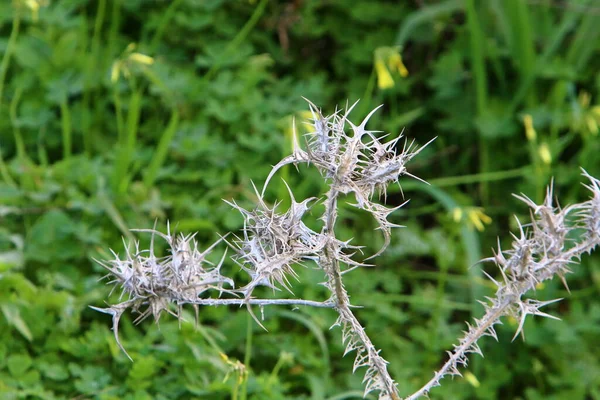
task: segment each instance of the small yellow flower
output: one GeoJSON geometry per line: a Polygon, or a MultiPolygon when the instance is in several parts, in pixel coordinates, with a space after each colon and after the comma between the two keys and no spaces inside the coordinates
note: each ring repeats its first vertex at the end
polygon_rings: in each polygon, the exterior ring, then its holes
{"type": "Polygon", "coordinates": [[[539,146],[538,151],[538,153],[543,163],[548,165],[552,163],[552,158],[550,150],[547,144],[548,143],[543,143],[539,146]]]}
{"type": "Polygon", "coordinates": [[[389,68],[393,71],[395,70],[399,73],[402,78],[407,77],[409,73],[407,69],[403,63],[402,58],[399,52],[395,53],[393,53],[388,60],[388,64],[389,68]]]}
{"type": "Polygon", "coordinates": [[[535,129],[533,125],[533,120],[531,115],[527,114],[523,117],[523,124],[524,122],[526,136],[529,141],[535,141],[537,136],[535,129]]]}
{"type": "Polygon", "coordinates": [[[112,83],[116,83],[121,75],[127,78],[131,77],[132,73],[139,70],[151,65],[155,62],[154,58],[139,52],[135,52],[137,45],[134,43],[130,43],[126,48],[118,59],[112,63],[110,78],[112,83]]]}
{"type": "Polygon", "coordinates": [[[378,87],[381,89],[388,89],[394,87],[394,81],[390,73],[382,60],[375,60],[375,68],[377,76],[378,82],[378,87]]]}
{"type": "Polygon", "coordinates": [[[468,212],[468,217],[472,224],[478,231],[482,232],[485,228],[484,223],[489,225],[492,221],[491,217],[490,217],[484,213],[482,208],[478,207],[471,207],[468,212]]]}
{"type": "Polygon", "coordinates": [[[409,73],[402,60],[399,47],[379,47],[374,52],[374,65],[378,83],[378,87],[382,90],[392,88],[395,84],[392,74],[399,74],[402,78],[407,77],[409,73]]]}
{"type": "Polygon", "coordinates": [[[471,227],[475,227],[480,232],[485,229],[485,225],[489,225],[492,221],[491,217],[484,213],[483,209],[480,207],[469,207],[461,208],[455,207],[451,212],[452,217],[455,222],[459,222],[463,221],[466,216],[466,223],[471,227]]]}

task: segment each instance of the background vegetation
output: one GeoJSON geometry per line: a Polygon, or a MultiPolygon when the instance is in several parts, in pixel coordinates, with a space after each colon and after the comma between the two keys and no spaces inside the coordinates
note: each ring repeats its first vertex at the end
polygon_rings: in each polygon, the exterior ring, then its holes
{"type": "MultiPolygon", "coordinates": [[[[579,166],[600,177],[600,7],[596,1],[522,0],[369,1],[75,0],[17,0],[0,2],[0,393],[2,399],[324,399],[362,398],[361,375],[350,375],[352,358],[343,358],[339,329],[328,330],[336,316],[328,310],[266,308],[265,333],[241,309],[202,308],[199,327],[164,317],[158,327],[149,322],[133,325],[134,315],[122,322],[121,340],[136,362],[131,363],[114,343],[109,317],[87,308],[102,305],[110,289],[97,281],[105,273],[92,259],[109,257],[108,248],[122,249],[121,237],[132,238],[131,228],[165,227],[168,219],[183,233],[197,231],[201,243],[211,243],[222,233],[240,228],[241,217],[220,199],[236,199],[247,206],[253,198],[250,181],[262,182],[271,166],[290,150],[291,119],[306,117],[303,95],[330,112],[360,98],[356,120],[381,103],[386,104],[369,125],[395,136],[402,131],[422,145],[435,136],[439,138],[413,162],[411,172],[431,182],[431,186],[406,181],[402,187],[411,204],[397,212],[396,221],[408,227],[395,231],[390,249],[369,268],[348,274],[347,287],[354,303],[365,307],[357,313],[390,363],[390,371],[406,395],[422,385],[440,365],[468,319],[481,313],[477,300],[494,289],[482,278],[481,267],[495,274],[493,266],[469,266],[489,255],[498,235],[507,246],[514,213],[528,212],[509,194],[520,191],[539,201],[551,176],[563,205],[583,198],[579,166]]],[[[566,297],[550,310],[564,321],[528,319],[525,329],[526,339],[510,343],[516,324],[508,319],[499,334],[500,343],[483,340],[484,359],[474,358],[464,379],[449,380],[431,394],[439,399],[600,399],[600,257],[585,257],[569,277],[570,295],[558,281],[538,288],[540,298],[566,297]]],[[[339,234],[376,250],[383,240],[368,217],[347,208],[339,234]]],[[[284,175],[299,199],[319,193],[318,173],[290,168],[284,175]]],[[[319,271],[305,269],[294,293],[317,300],[325,294],[316,284],[324,280],[319,271]]],[[[388,196],[388,204],[399,204],[403,198],[397,189],[388,196]]],[[[272,199],[287,192],[274,181],[272,199]]]]}

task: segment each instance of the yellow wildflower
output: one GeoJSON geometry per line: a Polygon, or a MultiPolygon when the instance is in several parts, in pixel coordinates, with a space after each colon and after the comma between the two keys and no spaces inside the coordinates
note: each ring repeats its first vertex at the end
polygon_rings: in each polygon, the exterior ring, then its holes
{"type": "Polygon", "coordinates": [[[526,114],[523,118],[523,124],[524,122],[526,136],[529,141],[535,141],[537,135],[534,127],[533,124],[532,116],[528,114],[526,114]]]}
{"type": "Polygon", "coordinates": [[[451,212],[452,217],[455,222],[461,222],[466,216],[466,221],[471,227],[475,227],[479,231],[483,231],[485,228],[485,224],[489,225],[492,221],[491,217],[484,213],[483,209],[479,207],[467,207],[463,208],[455,207],[451,212]]]}
{"type": "Polygon", "coordinates": [[[543,163],[547,164],[547,165],[551,164],[552,160],[551,152],[547,143],[543,143],[539,146],[538,151],[538,153],[543,163]]]}
{"type": "Polygon", "coordinates": [[[403,63],[402,58],[399,52],[397,52],[392,54],[388,60],[388,65],[389,67],[392,71],[397,70],[401,77],[407,77],[409,73],[407,69],[403,63]]]}
{"type": "Polygon", "coordinates": [[[482,208],[478,207],[471,207],[468,211],[468,217],[473,226],[479,231],[482,232],[485,228],[484,224],[490,224],[492,221],[491,217],[490,217],[484,213],[482,208]]]}
{"type": "Polygon", "coordinates": [[[147,66],[152,65],[155,61],[153,57],[135,51],[137,46],[135,43],[130,43],[126,48],[118,59],[113,62],[111,69],[110,77],[112,83],[116,83],[122,74],[126,79],[132,76],[132,72],[139,70],[139,67],[143,68],[147,66]]]}
{"type": "Polygon", "coordinates": [[[379,87],[381,89],[387,89],[393,87],[395,84],[392,74],[398,73],[400,77],[404,77],[408,76],[408,71],[404,64],[398,47],[379,47],[374,52],[374,65],[379,87]]]}
{"type": "Polygon", "coordinates": [[[375,68],[377,76],[378,82],[378,87],[381,89],[386,89],[390,88],[394,86],[394,81],[390,73],[382,60],[375,60],[375,68]]]}

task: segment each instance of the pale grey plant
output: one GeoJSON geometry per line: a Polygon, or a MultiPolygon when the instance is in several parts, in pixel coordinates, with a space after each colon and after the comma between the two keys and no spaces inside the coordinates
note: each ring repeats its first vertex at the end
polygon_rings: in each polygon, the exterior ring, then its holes
{"type": "MultiPolygon", "coordinates": [[[[334,326],[341,326],[346,352],[356,351],[354,370],[365,366],[365,394],[378,391],[380,399],[401,399],[397,386],[387,370],[387,362],[373,345],[367,333],[354,314],[343,281],[344,274],[365,265],[365,260],[357,261],[354,254],[362,248],[336,238],[335,229],[339,197],[343,195],[355,196],[354,206],[371,214],[385,237],[384,246],[372,258],[383,252],[390,242],[391,229],[398,226],[388,221],[388,216],[402,205],[389,208],[373,200],[385,196],[387,186],[405,176],[416,178],[407,171],[406,164],[424,148],[407,141],[399,148],[400,137],[388,141],[365,128],[375,109],[358,126],[349,121],[348,116],[355,105],[324,117],[316,106],[308,102],[312,113],[311,130],[305,135],[302,146],[294,130],[293,153],[274,166],[261,191],[255,189],[258,200],[255,209],[246,210],[233,201],[227,203],[240,212],[245,222],[241,234],[224,237],[203,251],[199,250],[193,235],[173,235],[168,227],[166,235],[154,229],[137,230],[153,234],[150,249],[140,249],[138,244],[126,245],[124,258],[114,254],[114,260],[99,261],[109,272],[110,282],[121,288],[125,301],[106,308],[92,308],[112,315],[114,332],[117,342],[123,351],[118,335],[119,319],[129,308],[140,314],[136,322],[152,315],[157,322],[164,311],[180,318],[183,305],[193,305],[198,316],[198,306],[229,305],[245,305],[259,325],[251,306],[298,305],[332,308],[339,314],[334,326]],[[285,212],[278,211],[280,204],[269,205],[264,198],[265,189],[277,171],[288,164],[312,164],[318,169],[329,187],[323,199],[309,198],[297,202],[288,186],[291,204],[285,212]],[[298,279],[296,269],[310,262],[322,270],[331,297],[324,301],[297,299],[261,299],[253,296],[256,286],[266,286],[279,291],[281,287],[293,295],[291,278],[298,279]],[[249,276],[249,283],[237,288],[234,281],[221,273],[225,254],[215,266],[207,260],[207,256],[221,241],[234,251],[232,259],[249,276]],[[302,219],[318,200],[324,205],[320,231],[311,230],[302,219]],[[170,255],[160,258],[154,254],[154,237],[164,239],[170,247],[170,255]]],[[[600,181],[584,172],[593,196],[590,200],[561,209],[553,204],[552,185],[548,189],[545,203],[538,205],[524,195],[516,196],[531,208],[531,222],[526,225],[519,224],[519,235],[515,236],[511,251],[502,251],[499,246],[495,256],[482,261],[494,261],[498,266],[500,278],[487,277],[497,286],[496,295],[482,302],[486,313],[470,325],[449,354],[449,359],[420,390],[405,398],[412,399],[427,395],[447,375],[460,375],[459,367],[466,367],[469,353],[482,353],[477,341],[485,336],[497,337],[494,328],[502,316],[513,316],[520,321],[515,337],[521,332],[527,314],[554,318],[539,308],[561,299],[541,301],[524,297],[540,283],[556,276],[566,284],[565,277],[570,271],[569,267],[584,253],[592,251],[600,241],[600,181]]]]}

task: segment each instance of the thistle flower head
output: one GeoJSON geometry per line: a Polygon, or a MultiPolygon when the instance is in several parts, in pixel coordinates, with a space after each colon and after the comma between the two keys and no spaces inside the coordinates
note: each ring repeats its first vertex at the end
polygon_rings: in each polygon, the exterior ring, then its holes
{"type": "Polygon", "coordinates": [[[313,118],[307,122],[312,128],[305,136],[305,149],[301,147],[294,128],[294,148],[293,153],[274,166],[265,183],[265,189],[275,172],[285,165],[304,163],[313,164],[327,180],[331,188],[342,194],[353,194],[356,201],[354,206],[368,212],[373,216],[384,235],[385,243],[383,247],[375,256],[380,254],[389,244],[391,228],[398,227],[387,220],[387,216],[398,208],[388,208],[372,200],[376,193],[385,199],[387,186],[392,183],[398,183],[401,176],[408,176],[419,179],[407,171],[406,164],[431,142],[419,148],[413,142],[405,142],[400,150],[398,144],[402,138],[402,134],[395,139],[385,140],[388,135],[378,136],[379,131],[366,130],[366,125],[373,115],[381,106],[374,109],[357,126],[347,118],[358,102],[347,108],[343,113],[339,110],[328,116],[324,116],[319,108],[307,100],[313,118]]]}
{"type": "Polygon", "coordinates": [[[288,210],[282,213],[276,211],[280,202],[270,207],[258,193],[258,205],[252,210],[246,210],[233,201],[228,203],[242,214],[244,221],[242,237],[236,237],[232,244],[236,252],[234,259],[250,277],[251,281],[244,287],[239,289],[248,299],[256,286],[268,286],[278,291],[278,285],[293,293],[287,276],[298,278],[293,266],[300,265],[306,260],[313,259],[323,245],[321,236],[306,226],[302,220],[314,198],[309,198],[301,202],[296,201],[288,186],[291,199],[291,204],[288,210]]]}
{"type": "Polygon", "coordinates": [[[130,308],[140,313],[135,322],[139,322],[152,315],[157,323],[164,311],[181,318],[181,305],[192,303],[208,290],[215,290],[221,293],[230,291],[224,288],[224,284],[233,287],[234,283],[231,279],[221,275],[220,271],[225,255],[216,266],[205,259],[217,242],[204,251],[200,251],[193,235],[171,235],[169,230],[167,235],[155,230],[140,229],[136,231],[152,233],[150,249],[141,251],[138,241],[131,245],[126,243],[123,258],[114,252],[114,260],[96,261],[109,271],[110,283],[122,289],[121,298],[126,297],[125,301],[104,309],[92,307],[98,311],[113,315],[113,328],[117,342],[121,346],[118,336],[118,323],[123,312],[130,308]],[[157,237],[165,240],[169,247],[170,254],[165,257],[158,258],[154,252],[154,239],[157,237]],[[178,313],[173,312],[174,307],[178,313]]]}

